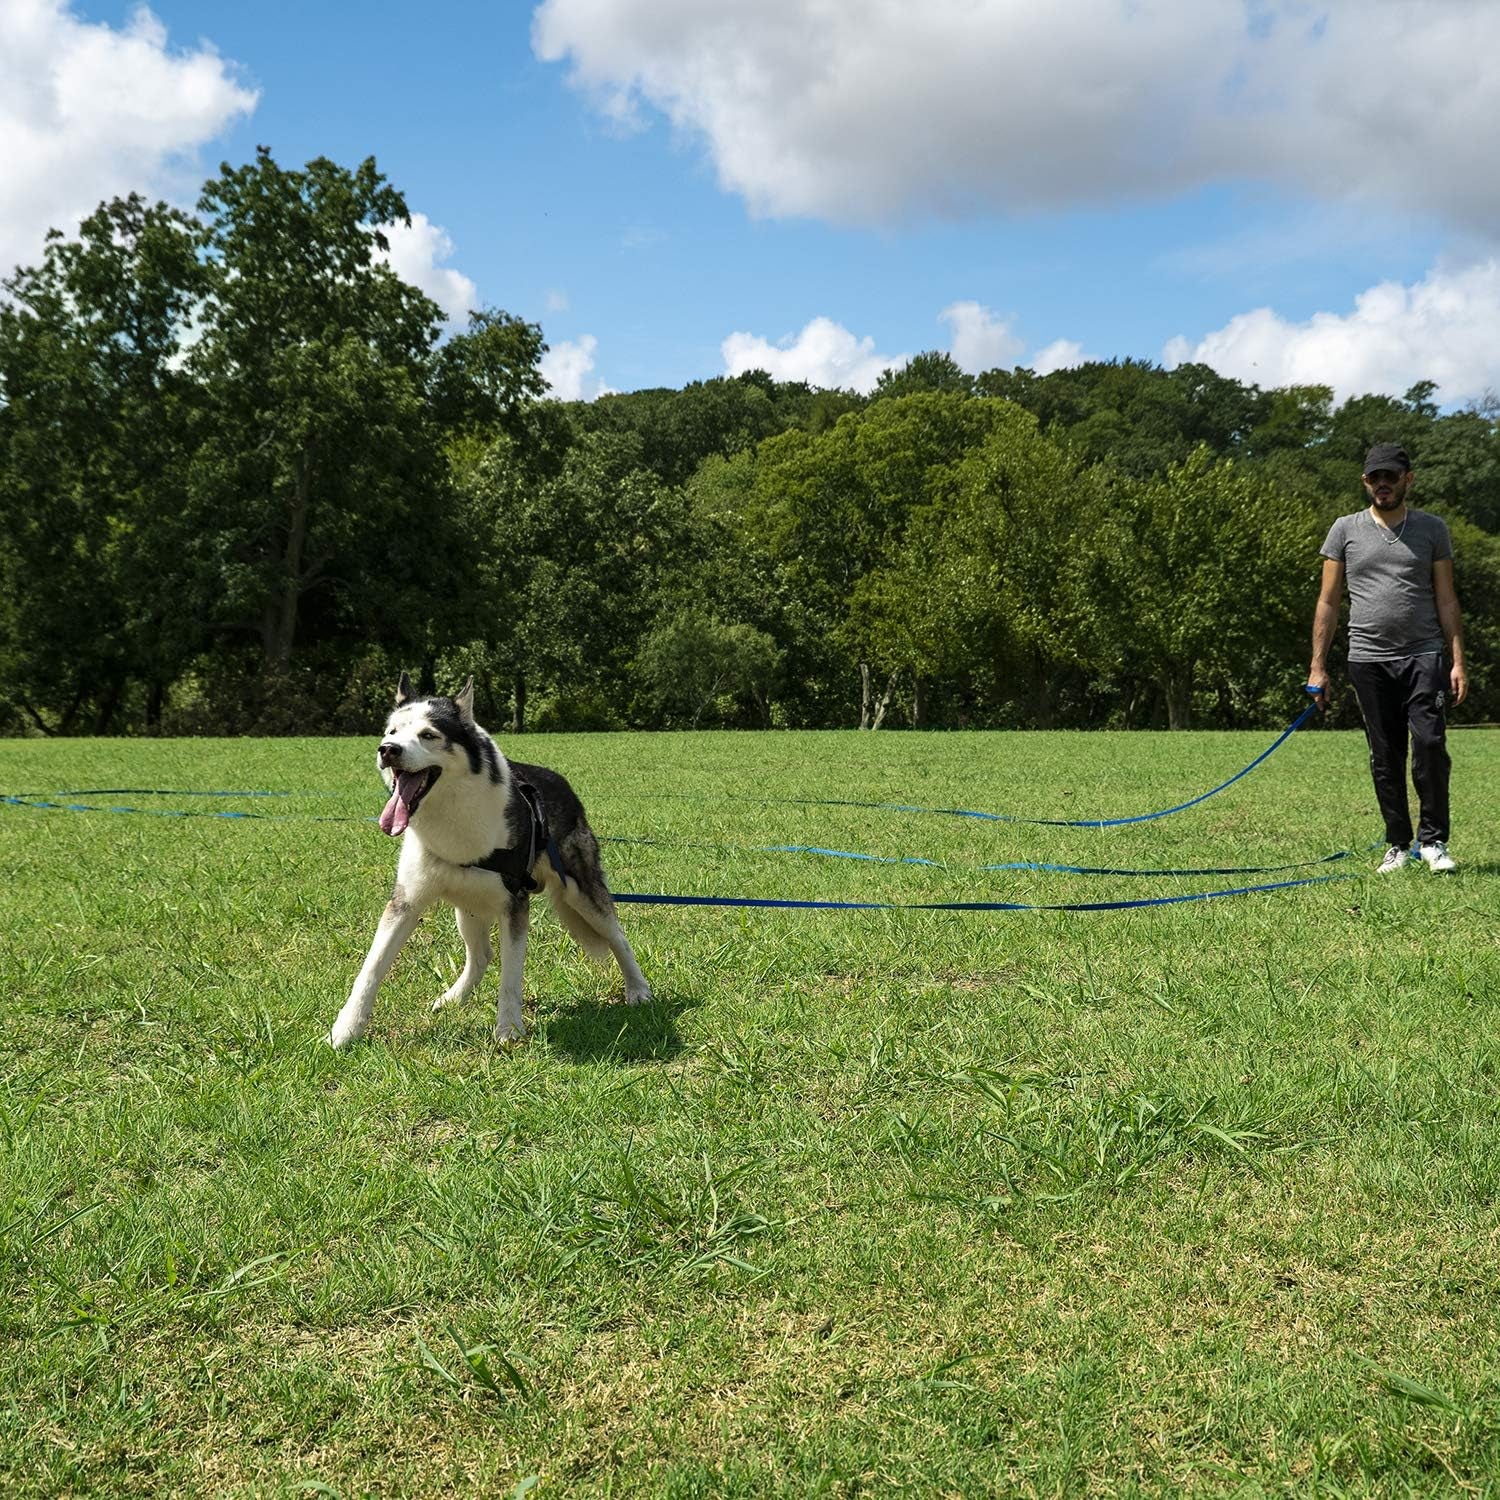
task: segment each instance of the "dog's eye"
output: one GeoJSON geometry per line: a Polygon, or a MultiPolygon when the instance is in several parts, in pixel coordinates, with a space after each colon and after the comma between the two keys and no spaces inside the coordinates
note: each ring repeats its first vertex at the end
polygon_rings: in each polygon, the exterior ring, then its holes
{"type": "Polygon", "coordinates": [[[425,741],[432,741],[436,740],[440,737],[436,731],[429,729],[425,729],[418,732],[418,738],[425,741]]]}

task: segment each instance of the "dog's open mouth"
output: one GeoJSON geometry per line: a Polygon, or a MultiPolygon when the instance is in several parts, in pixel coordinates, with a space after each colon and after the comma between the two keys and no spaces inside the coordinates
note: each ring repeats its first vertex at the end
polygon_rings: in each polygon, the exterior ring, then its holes
{"type": "Polygon", "coordinates": [[[386,834],[394,836],[404,832],[422,801],[435,783],[441,773],[440,768],[433,767],[415,772],[396,771],[393,794],[379,818],[379,825],[386,834]]]}

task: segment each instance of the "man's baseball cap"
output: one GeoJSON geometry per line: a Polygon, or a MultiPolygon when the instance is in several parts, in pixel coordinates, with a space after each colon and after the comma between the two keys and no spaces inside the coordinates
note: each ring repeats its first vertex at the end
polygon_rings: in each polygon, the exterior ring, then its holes
{"type": "Polygon", "coordinates": [[[1391,470],[1401,474],[1409,472],[1411,468],[1409,457],[1405,449],[1398,444],[1390,443],[1378,443],[1371,447],[1366,455],[1362,472],[1367,475],[1378,470],[1391,470]]]}

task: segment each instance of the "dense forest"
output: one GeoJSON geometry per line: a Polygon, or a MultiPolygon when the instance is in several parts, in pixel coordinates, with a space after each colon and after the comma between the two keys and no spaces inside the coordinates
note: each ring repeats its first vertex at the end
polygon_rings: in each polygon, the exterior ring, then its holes
{"type": "Polygon", "coordinates": [[[1472,661],[1468,719],[1495,718],[1500,692],[1500,401],[1445,412],[1432,385],[1336,402],[1324,386],[1260,390],[1198,366],[1111,360],[1039,376],[1026,368],[967,375],[944,353],[921,354],[865,395],[776,381],[760,372],[567,404],[546,399],[541,328],[496,310],[447,337],[439,308],[387,267],[379,226],[406,218],[404,199],[368,160],[353,171],[322,159],[289,171],[264,152],[207,183],[194,215],[134,197],[110,202],[4,282],[0,305],[0,732],[15,734],[367,733],[382,719],[399,669],[447,691],[472,672],[484,721],[510,731],[644,727],[1256,727],[1282,724],[1299,707],[1322,539],[1332,518],[1360,507],[1359,460],[1373,440],[1402,441],[1417,471],[1415,503],[1449,521],[1472,661]]]}

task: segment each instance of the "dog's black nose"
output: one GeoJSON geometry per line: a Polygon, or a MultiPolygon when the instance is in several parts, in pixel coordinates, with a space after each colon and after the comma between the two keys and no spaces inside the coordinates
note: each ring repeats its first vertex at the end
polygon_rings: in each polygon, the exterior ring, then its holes
{"type": "Polygon", "coordinates": [[[402,748],[399,744],[391,742],[383,742],[378,748],[378,759],[381,767],[390,767],[400,760],[402,753],[402,748]]]}

